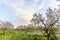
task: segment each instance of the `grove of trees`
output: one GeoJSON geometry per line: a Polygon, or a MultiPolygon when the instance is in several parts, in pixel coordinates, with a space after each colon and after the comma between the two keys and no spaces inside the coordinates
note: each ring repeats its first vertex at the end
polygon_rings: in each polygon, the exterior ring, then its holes
{"type": "Polygon", "coordinates": [[[6,21],[1,21],[0,19],[0,29],[14,29],[14,25],[10,22],[6,21]]]}

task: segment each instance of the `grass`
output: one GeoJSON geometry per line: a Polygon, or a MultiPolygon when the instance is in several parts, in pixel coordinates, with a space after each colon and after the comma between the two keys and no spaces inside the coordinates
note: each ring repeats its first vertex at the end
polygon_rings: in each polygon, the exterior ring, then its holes
{"type": "MultiPolygon", "coordinates": [[[[16,30],[12,30],[6,31],[2,30],[4,31],[0,30],[0,40],[46,40],[46,36],[45,38],[43,35],[42,36],[40,31],[33,31],[31,32],[32,31],[26,32],[28,31],[23,31],[19,30],[21,31],[16,30]]],[[[57,38],[60,39],[60,37],[57,38]]]]}

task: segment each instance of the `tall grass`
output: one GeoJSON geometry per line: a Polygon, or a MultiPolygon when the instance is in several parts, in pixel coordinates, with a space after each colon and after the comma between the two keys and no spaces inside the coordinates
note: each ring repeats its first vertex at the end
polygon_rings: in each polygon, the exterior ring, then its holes
{"type": "MultiPolygon", "coordinates": [[[[37,31],[33,31],[27,32],[28,31],[23,31],[19,30],[21,31],[16,30],[4,31],[0,30],[0,40],[46,40],[47,39],[44,35],[38,34],[42,32],[37,31]]],[[[59,38],[59,37],[58,36],[58,38],[59,38]]]]}

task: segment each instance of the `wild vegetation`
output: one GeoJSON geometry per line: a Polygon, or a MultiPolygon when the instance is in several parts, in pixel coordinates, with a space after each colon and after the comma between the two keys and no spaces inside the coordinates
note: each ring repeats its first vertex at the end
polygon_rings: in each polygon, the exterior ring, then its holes
{"type": "MultiPolygon", "coordinates": [[[[0,30],[0,40],[47,40],[47,37],[43,36],[45,35],[43,34],[39,31],[38,30],[30,31],[27,32],[25,29],[24,31],[20,30],[21,31],[16,30],[4,31],[0,30]]],[[[54,36],[54,40],[58,40],[56,39],[60,40],[60,36],[56,36],[58,37],[54,36]]],[[[51,40],[53,40],[52,38],[51,40]]]]}
{"type": "Polygon", "coordinates": [[[25,25],[21,25],[19,26],[15,29],[13,24],[11,22],[5,21],[7,22],[3,21],[0,21],[0,40],[60,40],[60,29],[59,31],[60,27],[60,5],[58,9],[56,8],[53,9],[49,8],[47,9],[45,15],[42,15],[42,13],[34,13],[32,18],[30,22],[31,22],[31,24],[25,25]]]}

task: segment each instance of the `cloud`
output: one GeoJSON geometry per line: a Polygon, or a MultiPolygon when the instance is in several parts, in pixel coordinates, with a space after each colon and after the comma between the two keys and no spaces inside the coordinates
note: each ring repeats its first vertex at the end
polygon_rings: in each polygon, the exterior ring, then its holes
{"type": "Polygon", "coordinates": [[[26,24],[30,23],[30,21],[32,17],[33,14],[44,7],[44,2],[39,5],[39,7],[37,7],[37,2],[38,4],[39,0],[32,0],[34,1],[32,5],[31,3],[29,7],[29,3],[28,5],[24,4],[26,2],[23,0],[24,1],[19,1],[17,0],[16,3],[18,4],[15,4],[15,2],[12,6],[16,11],[16,16],[18,16],[18,18],[21,14],[22,17],[19,17],[23,20],[22,21],[21,23],[26,24]],[[19,3],[17,3],[17,2],[18,2],[19,3]],[[22,5],[21,6],[21,4],[22,4],[22,5]],[[37,9],[36,10],[36,8],[37,8],[37,9]]]}
{"type": "Polygon", "coordinates": [[[45,2],[47,3],[46,8],[47,6],[53,8],[51,9],[55,8],[58,8],[58,4],[60,4],[60,2],[57,2],[57,0],[49,0],[45,2]]]}
{"type": "MultiPolygon", "coordinates": [[[[30,1],[24,0],[0,0],[0,3],[3,3],[7,5],[5,6],[12,7],[15,11],[15,16],[16,16],[22,20],[22,21],[17,22],[17,24],[26,24],[30,23],[30,21],[32,17],[32,16],[34,13],[39,11],[40,10],[44,12],[43,9],[48,8],[50,5],[52,8],[57,7],[58,2],[57,4],[56,0],[47,0],[49,1],[45,0],[28,0],[30,1]]],[[[46,10],[45,9],[45,11],[46,11],[46,10]]]]}
{"type": "MultiPolygon", "coordinates": [[[[32,4],[31,3],[27,5],[24,3],[26,3],[26,0],[0,0],[1,4],[3,3],[4,4],[9,7],[12,7],[15,11],[15,15],[20,18],[21,18],[21,20],[22,20],[20,24],[23,23],[21,24],[31,23],[29,22],[31,19],[33,14],[38,11],[38,10],[43,8],[44,6],[44,2],[42,3],[38,6],[37,7],[37,3],[41,0],[33,0],[33,1],[32,4]],[[20,16],[21,16],[22,17],[20,17],[20,16]]],[[[27,2],[28,4],[29,2],[30,1],[27,2]]],[[[32,1],[32,0],[29,0],[31,1],[32,1]]]]}

